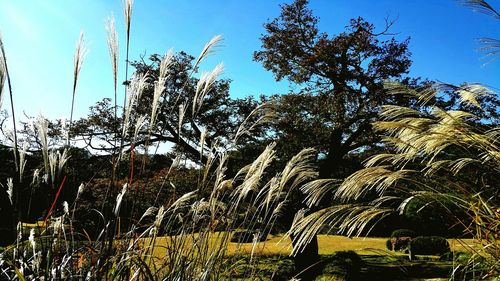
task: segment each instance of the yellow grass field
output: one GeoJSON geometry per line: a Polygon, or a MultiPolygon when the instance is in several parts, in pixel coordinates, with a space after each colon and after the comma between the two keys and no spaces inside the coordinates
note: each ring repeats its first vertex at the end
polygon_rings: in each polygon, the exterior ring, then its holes
{"type": "MultiPolygon", "coordinates": [[[[318,235],[319,253],[323,255],[332,254],[338,251],[353,250],[359,254],[382,255],[392,253],[386,249],[386,240],[389,238],[349,238],[344,236],[330,235],[318,235]]],[[[274,236],[270,235],[266,241],[257,243],[254,249],[254,254],[261,255],[289,255],[292,249],[290,239],[282,236],[274,236]]],[[[455,251],[466,251],[466,249],[474,246],[474,239],[449,239],[450,247],[455,251]]],[[[245,243],[241,244],[235,243],[228,243],[228,254],[245,253],[251,253],[254,246],[252,243],[245,243]]],[[[156,243],[155,252],[155,256],[160,256],[165,253],[165,248],[170,238],[168,237],[158,237],[156,243]]],[[[215,236],[210,239],[210,243],[216,243],[219,239],[215,236]]]]}

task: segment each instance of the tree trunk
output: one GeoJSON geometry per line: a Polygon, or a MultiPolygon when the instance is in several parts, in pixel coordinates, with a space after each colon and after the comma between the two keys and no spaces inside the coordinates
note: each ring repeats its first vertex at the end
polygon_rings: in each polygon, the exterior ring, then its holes
{"type": "MultiPolygon", "coordinates": [[[[316,236],[314,236],[310,243],[305,246],[302,252],[296,254],[293,259],[294,259],[295,271],[294,277],[304,281],[314,280],[320,272],[320,258],[318,250],[318,241],[316,236]]],[[[294,241],[294,237],[292,235],[292,241],[294,241]]],[[[294,248],[296,245],[292,243],[294,248]]]]}
{"type": "Polygon", "coordinates": [[[329,149],[325,161],[321,164],[319,174],[319,178],[323,178],[338,177],[342,174],[340,170],[342,166],[343,159],[346,153],[344,147],[342,143],[342,133],[343,133],[341,129],[335,129],[332,133],[330,137],[329,149]]]}
{"type": "MultiPolygon", "coordinates": [[[[308,280],[314,280],[319,274],[321,269],[318,243],[317,236],[314,236],[312,240],[304,247],[303,251],[299,253],[294,257],[295,271],[295,277],[305,281],[308,280]]],[[[340,175],[342,171],[338,171],[342,166],[343,158],[345,154],[342,144],[342,131],[339,129],[335,129],[332,133],[330,137],[329,151],[324,163],[320,167],[319,178],[329,178],[333,176],[340,175]]],[[[319,209],[319,206],[310,210],[308,213],[311,213],[319,209]]],[[[294,238],[295,237],[291,237],[293,242],[294,238]]]]}

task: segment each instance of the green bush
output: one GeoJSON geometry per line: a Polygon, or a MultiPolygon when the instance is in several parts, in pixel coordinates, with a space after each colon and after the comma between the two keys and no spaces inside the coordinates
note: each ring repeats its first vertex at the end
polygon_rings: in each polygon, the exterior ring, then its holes
{"type": "Polygon", "coordinates": [[[247,280],[250,274],[254,277],[250,280],[263,280],[284,281],[289,280],[293,277],[294,267],[293,259],[289,258],[284,258],[277,256],[261,256],[253,262],[250,262],[250,257],[248,256],[238,257],[234,256],[226,259],[228,266],[222,276],[221,280],[247,280]]]}
{"type": "Polygon", "coordinates": [[[329,257],[325,261],[325,265],[323,269],[322,275],[326,275],[329,276],[333,275],[342,277],[345,280],[358,280],[358,279],[363,261],[356,252],[352,251],[340,251],[329,257]]]}
{"type": "Polygon", "coordinates": [[[445,238],[438,236],[420,236],[411,240],[410,245],[410,250],[412,255],[438,255],[440,256],[450,252],[450,246],[448,242],[445,238]]]}
{"type": "Polygon", "coordinates": [[[415,231],[408,229],[397,229],[392,232],[390,237],[392,238],[393,237],[397,238],[402,237],[407,237],[414,238],[418,235],[417,234],[415,231]]]}
{"type": "Polygon", "coordinates": [[[408,249],[410,244],[411,238],[407,237],[400,237],[396,238],[391,238],[386,241],[386,246],[388,250],[401,251],[405,251],[405,253],[408,249]],[[394,249],[393,246],[393,242],[394,244],[394,249]]]}
{"type": "Polygon", "coordinates": [[[412,230],[408,229],[397,229],[392,232],[390,236],[391,238],[386,241],[386,246],[388,250],[401,251],[406,251],[409,247],[410,242],[412,238],[416,237],[416,232],[412,230]]]}

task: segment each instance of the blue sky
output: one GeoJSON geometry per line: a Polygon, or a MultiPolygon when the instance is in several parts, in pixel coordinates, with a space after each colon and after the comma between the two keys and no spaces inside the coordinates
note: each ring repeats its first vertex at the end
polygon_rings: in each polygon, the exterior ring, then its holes
{"type": "MultiPolygon", "coordinates": [[[[122,4],[121,0],[88,0],[84,1],[68,0],[0,0],[0,28],[6,49],[12,80],[17,114],[35,115],[40,112],[50,118],[68,118],[71,100],[73,54],[80,31],[84,31],[90,50],[82,68],[76,100],[75,116],[85,116],[88,112],[88,108],[101,98],[113,96],[111,68],[106,44],[105,21],[110,14],[115,14],[120,41],[120,76],[123,81],[124,35],[122,4]]],[[[238,97],[252,95],[282,93],[289,91],[290,87],[286,82],[275,82],[272,74],[264,70],[260,64],[252,61],[252,53],[260,48],[259,36],[264,32],[263,23],[279,15],[280,11],[279,4],[285,1],[269,0],[244,1],[240,0],[185,1],[177,0],[134,0],[130,59],[138,59],[141,54],[164,53],[170,48],[197,56],[206,42],[219,33],[225,38],[224,45],[214,56],[204,62],[200,69],[210,70],[222,60],[226,67],[223,77],[232,79],[231,96],[238,97]]],[[[351,18],[361,16],[382,29],[385,17],[399,18],[391,30],[401,39],[411,37],[410,49],[412,53],[413,64],[410,75],[419,76],[450,83],[480,82],[499,89],[500,60],[484,65],[488,61],[478,49],[477,38],[484,37],[500,38],[499,21],[490,17],[476,13],[452,0],[378,0],[311,0],[310,6],[320,18],[320,29],[331,34],[340,33],[351,18]]],[[[3,108],[7,107],[9,101],[5,98],[3,108]]],[[[498,7],[500,1],[490,0],[498,7]]]]}

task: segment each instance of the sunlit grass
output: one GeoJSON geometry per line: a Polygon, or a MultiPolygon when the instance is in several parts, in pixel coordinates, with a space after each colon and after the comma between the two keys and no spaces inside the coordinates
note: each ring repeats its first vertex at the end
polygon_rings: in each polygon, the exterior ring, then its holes
{"type": "MultiPolygon", "coordinates": [[[[344,236],[332,235],[318,235],[319,254],[324,255],[329,255],[339,251],[346,251],[351,250],[361,255],[376,255],[395,254],[387,250],[386,245],[387,238],[371,237],[364,238],[360,237],[349,238],[344,236]]],[[[255,255],[278,255],[287,256],[291,254],[292,246],[290,238],[279,235],[269,235],[267,240],[263,242],[258,242],[254,247],[253,243],[236,243],[230,242],[227,246],[227,255],[244,254],[251,254],[253,249],[255,255]]],[[[467,252],[479,245],[472,239],[448,239],[452,251],[467,252]]],[[[158,237],[156,241],[156,246],[154,250],[154,256],[159,258],[164,257],[167,251],[168,244],[172,237],[158,237]]],[[[215,232],[209,239],[210,248],[216,248],[217,243],[220,243],[222,233],[215,232]]],[[[192,238],[188,238],[190,241],[186,243],[186,247],[191,247],[192,243],[192,238]]]]}

